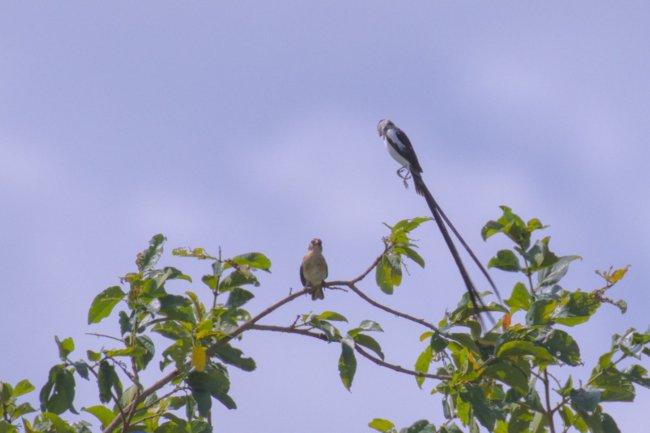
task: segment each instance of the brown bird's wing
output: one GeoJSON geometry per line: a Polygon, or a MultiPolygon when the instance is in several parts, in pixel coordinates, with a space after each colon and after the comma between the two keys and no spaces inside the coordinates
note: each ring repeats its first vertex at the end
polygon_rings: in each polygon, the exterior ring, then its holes
{"type": "Polygon", "coordinates": [[[301,264],[300,269],[300,280],[304,288],[305,287],[307,286],[307,282],[304,276],[303,271],[303,267],[301,264]]]}

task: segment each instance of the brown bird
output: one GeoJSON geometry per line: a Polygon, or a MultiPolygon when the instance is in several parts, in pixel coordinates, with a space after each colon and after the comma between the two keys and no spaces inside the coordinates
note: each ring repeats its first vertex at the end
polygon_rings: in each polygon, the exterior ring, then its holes
{"type": "Polygon", "coordinates": [[[313,289],[311,290],[312,300],[324,299],[324,294],[322,285],[325,279],[328,275],[328,267],[322,252],[322,241],[319,239],[313,239],[310,243],[308,250],[302,261],[300,269],[300,280],[304,287],[310,286],[313,289]]]}

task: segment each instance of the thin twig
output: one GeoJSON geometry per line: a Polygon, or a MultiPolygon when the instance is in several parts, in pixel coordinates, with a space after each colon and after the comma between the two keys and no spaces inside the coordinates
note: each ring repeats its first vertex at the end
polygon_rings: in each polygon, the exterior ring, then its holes
{"type": "Polygon", "coordinates": [[[124,343],[124,340],[116,337],[104,334],[96,333],[84,333],[87,335],[105,338],[112,339],[119,342],[124,343]]]}
{"type": "MultiPolygon", "coordinates": [[[[418,377],[423,377],[440,380],[448,380],[452,377],[419,372],[404,368],[398,365],[392,364],[384,361],[380,358],[376,357],[363,349],[356,343],[354,349],[361,355],[377,365],[402,373],[418,377]]],[[[318,339],[327,342],[332,342],[323,334],[310,331],[287,327],[272,325],[253,325],[248,329],[255,330],[277,332],[303,335],[318,339]]]]}
{"type": "Polygon", "coordinates": [[[447,335],[447,334],[434,325],[422,319],[419,319],[410,315],[391,308],[380,303],[374,300],[368,296],[362,291],[352,282],[337,281],[329,284],[337,284],[346,286],[365,301],[377,308],[389,313],[421,325],[434,331],[442,335],[447,335]]]}
{"type": "Polygon", "coordinates": [[[545,395],[546,413],[551,433],[555,433],[555,428],[553,420],[553,413],[551,408],[550,397],[550,385],[548,377],[548,373],[544,369],[544,376],[543,380],[545,395]]]}

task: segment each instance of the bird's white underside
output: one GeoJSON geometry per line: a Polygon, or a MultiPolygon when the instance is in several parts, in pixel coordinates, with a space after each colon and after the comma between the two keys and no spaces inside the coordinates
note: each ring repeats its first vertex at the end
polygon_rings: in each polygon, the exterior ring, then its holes
{"type": "Polygon", "coordinates": [[[388,130],[384,139],[387,149],[390,155],[400,164],[404,167],[410,168],[409,162],[392,146],[390,142],[394,143],[395,145],[400,147],[400,150],[405,150],[405,147],[397,137],[397,135],[394,129],[388,130]]]}

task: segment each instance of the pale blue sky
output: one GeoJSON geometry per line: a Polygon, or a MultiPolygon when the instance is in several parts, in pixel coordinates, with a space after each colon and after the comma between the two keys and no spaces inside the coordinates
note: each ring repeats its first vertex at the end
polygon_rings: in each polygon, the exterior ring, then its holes
{"type": "MultiPolygon", "coordinates": [[[[273,274],[265,275],[253,308],[259,308],[299,287],[297,267],[311,237],[322,237],[332,279],[350,278],[365,268],[380,250],[384,222],[428,214],[423,201],[410,190],[405,191],[376,131],[377,120],[388,116],[409,134],[424,168],[425,179],[449,215],[485,262],[505,242],[480,240],[480,228],[505,203],[526,218],[539,217],[547,225],[557,254],[580,254],[585,259],[574,264],[564,286],[591,290],[600,283],[593,270],[632,264],[631,272],[612,296],[629,300],[628,315],[605,306],[588,332],[579,333],[588,365],[609,346],[609,333],[647,327],[650,222],[648,138],[650,134],[650,4],[643,1],[597,2],[341,1],[319,2],[116,1],[103,2],[73,1],[60,2],[7,1],[0,3],[0,196],[4,204],[0,219],[1,306],[5,330],[1,335],[0,380],[14,382],[27,376],[40,388],[51,365],[57,362],[53,335],[76,337],[78,349],[102,345],[83,333],[103,329],[84,325],[88,307],[97,292],[118,282],[118,276],[132,270],[134,257],[154,233],[165,233],[169,246],[200,246],[229,255],[258,249],[272,258],[273,274]]],[[[365,431],[368,420],[380,415],[405,426],[420,418],[441,420],[439,400],[416,388],[414,381],[361,360],[351,394],[341,386],[336,368],[339,348],[292,336],[258,334],[247,337],[241,346],[259,362],[253,374],[233,373],[232,394],[241,409],[215,411],[218,431],[314,432],[365,431]]],[[[427,269],[415,269],[394,297],[385,297],[370,283],[363,288],[383,301],[434,321],[456,303],[464,288],[439,235],[430,224],[419,232],[427,269]]],[[[267,323],[289,324],[298,312],[336,310],[356,321],[367,318],[379,320],[389,332],[381,338],[388,360],[411,367],[420,349],[419,330],[371,311],[349,294],[328,292],[324,303],[301,301],[270,318],[267,323]]],[[[638,431],[637,413],[650,404],[650,394],[644,389],[635,405],[606,405],[624,432],[638,431]]],[[[206,270],[168,255],[163,260],[199,277],[206,270]]],[[[507,295],[515,281],[510,274],[492,273],[507,295]]],[[[80,389],[81,398],[96,399],[95,389],[80,389]]]]}

